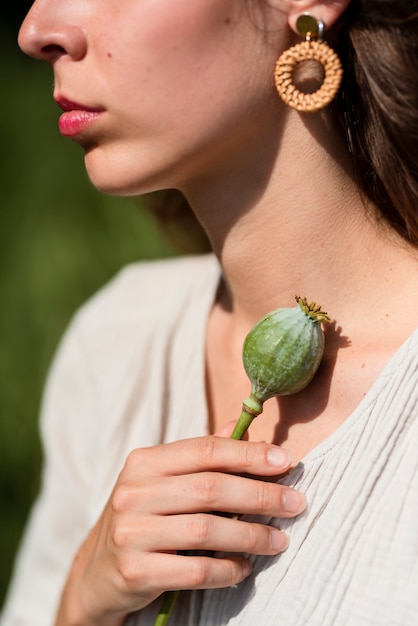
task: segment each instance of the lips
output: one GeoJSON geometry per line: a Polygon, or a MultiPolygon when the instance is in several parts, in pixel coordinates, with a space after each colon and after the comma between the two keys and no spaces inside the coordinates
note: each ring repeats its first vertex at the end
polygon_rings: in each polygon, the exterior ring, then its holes
{"type": "Polygon", "coordinates": [[[58,105],[64,112],[60,117],[58,123],[59,129],[62,135],[76,139],[102,116],[104,109],[87,106],[83,104],[80,104],[63,97],[57,97],[56,101],[58,105]]]}
{"type": "Polygon", "coordinates": [[[74,111],[97,112],[102,112],[103,110],[102,108],[94,107],[87,106],[83,104],[80,104],[74,101],[72,101],[64,97],[56,97],[55,100],[59,107],[65,112],[74,111]]]}

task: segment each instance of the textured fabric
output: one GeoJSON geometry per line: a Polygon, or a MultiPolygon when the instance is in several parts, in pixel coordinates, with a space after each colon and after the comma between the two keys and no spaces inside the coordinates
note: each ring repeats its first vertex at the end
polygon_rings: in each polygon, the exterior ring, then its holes
{"type": "MultiPolygon", "coordinates": [[[[1,626],[51,626],[61,587],[75,550],[99,514],[130,449],[205,433],[207,428],[204,379],[204,346],[206,322],[221,272],[212,255],[134,265],[123,272],[79,312],[63,340],[50,375],[43,408],[42,430],[46,453],[43,489],[31,518],[1,626]]],[[[254,573],[236,588],[181,594],[169,626],[253,626],[256,622],[268,626],[417,626],[418,620],[418,330],[401,346],[355,411],[334,433],[312,451],[282,482],[300,488],[307,496],[309,509],[295,520],[265,520],[286,530],[290,536],[289,550],[276,557],[253,557],[254,573]]],[[[129,626],[152,626],[160,601],[126,620],[129,626]]]]}

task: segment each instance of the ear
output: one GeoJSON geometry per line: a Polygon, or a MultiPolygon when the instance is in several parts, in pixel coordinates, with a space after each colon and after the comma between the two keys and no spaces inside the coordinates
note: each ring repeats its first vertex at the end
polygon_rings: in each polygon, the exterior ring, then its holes
{"type": "Polygon", "coordinates": [[[352,0],[289,0],[288,17],[289,27],[297,34],[296,23],[297,19],[301,14],[306,12],[309,13],[317,19],[322,21],[325,26],[325,31],[333,25],[340,17],[344,12],[352,0]]]}

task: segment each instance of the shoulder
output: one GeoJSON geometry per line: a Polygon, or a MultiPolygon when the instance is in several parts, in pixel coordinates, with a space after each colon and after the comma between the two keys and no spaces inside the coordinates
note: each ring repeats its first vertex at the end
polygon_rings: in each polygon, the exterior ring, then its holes
{"type": "Polygon", "coordinates": [[[51,372],[65,368],[80,376],[82,372],[94,380],[109,380],[112,388],[121,377],[136,371],[140,365],[139,361],[152,352],[154,362],[160,354],[161,360],[176,336],[183,337],[185,332],[192,338],[204,323],[207,311],[212,304],[220,274],[219,265],[214,255],[199,255],[163,260],[141,262],[127,266],[123,269],[76,312],[60,343],[51,372]]]}
{"type": "Polygon", "coordinates": [[[129,323],[139,326],[149,319],[154,320],[158,318],[174,319],[178,311],[203,289],[209,288],[217,282],[219,275],[219,266],[214,255],[207,254],[160,260],[138,262],[125,267],[107,284],[79,309],[74,318],[74,325],[83,327],[87,331],[96,332],[101,329],[119,326],[125,326],[129,323]]]}

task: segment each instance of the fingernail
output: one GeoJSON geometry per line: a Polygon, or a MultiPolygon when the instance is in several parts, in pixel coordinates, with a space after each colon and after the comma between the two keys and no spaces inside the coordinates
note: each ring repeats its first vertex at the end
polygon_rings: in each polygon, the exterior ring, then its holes
{"type": "Polygon", "coordinates": [[[279,447],[275,447],[269,449],[267,453],[267,460],[269,464],[275,467],[280,467],[285,468],[289,466],[291,462],[291,457],[290,452],[286,450],[279,447]]]}
{"type": "Polygon", "coordinates": [[[306,500],[305,496],[301,493],[292,489],[286,489],[282,495],[282,505],[284,509],[287,513],[293,514],[297,514],[302,512],[306,507],[306,500]]]}
{"type": "Polygon", "coordinates": [[[288,546],[289,540],[288,536],[283,532],[276,529],[272,529],[270,537],[271,545],[272,549],[276,552],[280,552],[285,550],[288,546]]]}

